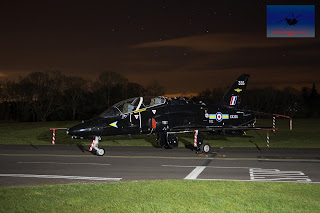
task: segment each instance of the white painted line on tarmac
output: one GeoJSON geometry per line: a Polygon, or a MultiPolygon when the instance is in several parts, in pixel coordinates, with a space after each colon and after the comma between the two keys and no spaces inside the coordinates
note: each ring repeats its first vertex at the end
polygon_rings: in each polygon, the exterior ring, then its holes
{"type": "MultiPolygon", "coordinates": [[[[229,167],[213,166],[205,166],[208,168],[212,168],[227,169],[249,169],[253,167],[229,167]]],[[[175,165],[162,165],[160,166],[167,167],[173,167],[188,168],[193,168],[198,166],[191,166],[175,165]]]]}
{"type": "Polygon", "coordinates": [[[284,177],[280,178],[276,178],[268,179],[263,178],[259,179],[256,178],[252,181],[281,181],[285,180],[289,182],[311,182],[311,180],[307,178],[291,177],[284,177]]]}
{"type": "Polygon", "coordinates": [[[320,182],[301,181],[294,182],[292,181],[275,181],[269,180],[265,179],[267,180],[262,180],[258,181],[256,180],[236,179],[196,179],[194,180],[203,181],[232,181],[249,182],[269,182],[286,183],[303,183],[316,184],[320,184],[320,182]]]}
{"type": "Polygon", "coordinates": [[[52,175],[44,175],[26,174],[0,174],[0,177],[17,177],[34,178],[38,178],[55,179],[63,179],[80,180],[84,180],[101,181],[121,181],[122,178],[114,178],[96,177],[76,176],[70,176],[52,175]]]}
{"type": "Polygon", "coordinates": [[[243,181],[256,182],[254,181],[261,182],[283,182],[308,183],[320,183],[318,182],[312,182],[312,180],[306,175],[301,171],[281,171],[277,169],[266,169],[247,167],[231,167],[209,166],[193,166],[173,165],[160,165],[165,167],[186,168],[196,168],[183,179],[188,180],[196,180],[219,181],[243,181]],[[250,179],[251,180],[225,179],[200,179],[196,178],[207,168],[230,169],[249,169],[250,179]]]}
{"type": "Polygon", "coordinates": [[[174,167],[187,168],[194,168],[198,166],[189,166],[175,165],[162,165],[160,166],[167,167],[174,167]]]}
{"type": "Polygon", "coordinates": [[[184,179],[189,180],[196,180],[197,178],[202,172],[206,167],[207,166],[197,166],[192,172],[187,175],[184,179]]]}
{"type": "Polygon", "coordinates": [[[287,181],[291,180],[291,182],[312,182],[312,180],[306,175],[301,171],[281,171],[277,169],[257,169],[251,168],[250,170],[249,168],[250,179],[256,181],[284,181],[282,180],[287,181]]]}
{"type": "MultiPolygon", "coordinates": [[[[105,155],[98,158],[100,158],[104,157],[105,158],[120,158],[147,159],[175,159],[196,160],[214,160],[221,161],[219,160],[234,161],[266,161],[285,162],[320,162],[320,160],[318,159],[273,159],[253,158],[221,158],[217,157],[213,158],[209,157],[183,157],[175,156],[177,157],[163,156],[111,156],[105,155]]],[[[35,157],[33,156],[42,157],[64,157],[69,158],[88,157],[92,158],[97,156],[87,154],[79,155],[68,155],[48,154],[0,154],[0,156],[18,156],[35,157]]]]}
{"type": "MultiPolygon", "coordinates": [[[[105,155],[103,156],[98,157],[101,158],[114,158],[133,159],[168,159],[195,160],[212,160],[215,158],[199,157],[187,157],[171,156],[173,157],[167,156],[111,156],[105,155]]],[[[68,158],[93,158],[97,158],[97,156],[91,154],[77,155],[67,155],[49,154],[0,154],[0,156],[10,156],[15,157],[15,156],[34,157],[59,157],[59,158],[63,157],[68,158]]]]}
{"type": "Polygon", "coordinates": [[[105,166],[109,166],[110,164],[93,163],[72,163],[56,162],[18,162],[16,163],[25,164],[55,164],[70,165],[92,165],[105,166]]]}

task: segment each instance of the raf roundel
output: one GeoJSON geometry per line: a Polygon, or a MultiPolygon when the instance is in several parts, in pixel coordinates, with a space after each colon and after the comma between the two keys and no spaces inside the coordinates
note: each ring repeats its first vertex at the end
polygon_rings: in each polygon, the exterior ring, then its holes
{"type": "Polygon", "coordinates": [[[216,120],[219,122],[221,122],[223,118],[223,116],[221,112],[217,112],[216,115],[216,120]]]}

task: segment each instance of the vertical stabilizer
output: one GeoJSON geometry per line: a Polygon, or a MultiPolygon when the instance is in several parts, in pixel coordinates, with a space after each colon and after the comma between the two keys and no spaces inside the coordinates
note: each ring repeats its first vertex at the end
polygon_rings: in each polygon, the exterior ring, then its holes
{"type": "Polygon", "coordinates": [[[249,74],[244,74],[237,78],[237,79],[230,88],[225,94],[222,101],[223,105],[224,105],[231,107],[236,107],[240,106],[247,86],[248,80],[250,76],[249,74]]]}

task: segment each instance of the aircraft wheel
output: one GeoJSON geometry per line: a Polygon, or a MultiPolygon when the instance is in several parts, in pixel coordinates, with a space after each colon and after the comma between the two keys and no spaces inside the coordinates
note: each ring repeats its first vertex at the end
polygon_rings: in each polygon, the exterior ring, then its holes
{"type": "Polygon", "coordinates": [[[105,150],[103,149],[100,149],[96,150],[96,155],[99,156],[103,156],[105,154],[105,150]]]}
{"type": "Polygon", "coordinates": [[[160,136],[159,143],[160,141],[160,146],[165,149],[171,149],[173,148],[170,143],[168,143],[167,133],[161,133],[160,136]]]}
{"type": "Polygon", "coordinates": [[[169,134],[167,138],[167,144],[171,149],[175,147],[178,147],[179,140],[177,136],[174,134],[169,134]]]}
{"type": "Polygon", "coordinates": [[[205,144],[201,144],[200,149],[201,152],[204,153],[209,153],[211,149],[211,146],[207,143],[203,143],[205,144]]]}

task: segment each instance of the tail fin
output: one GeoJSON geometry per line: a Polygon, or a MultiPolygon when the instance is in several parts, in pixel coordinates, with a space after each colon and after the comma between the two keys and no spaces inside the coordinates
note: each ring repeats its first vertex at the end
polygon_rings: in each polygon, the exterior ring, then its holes
{"type": "Polygon", "coordinates": [[[229,106],[232,107],[236,107],[241,105],[242,99],[245,93],[246,87],[250,76],[249,74],[245,74],[238,77],[238,78],[233,84],[230,88],[225,94],[222,101],[223,105],[229,106]]]}

